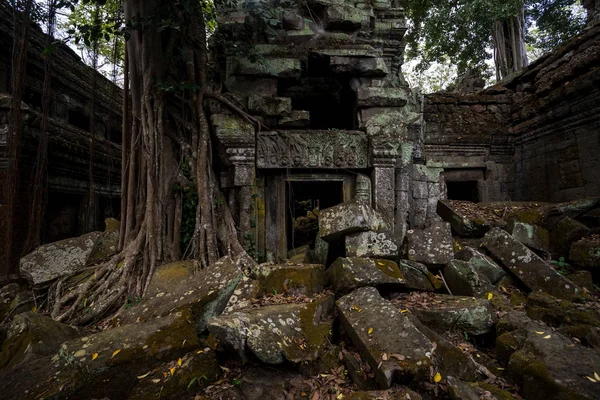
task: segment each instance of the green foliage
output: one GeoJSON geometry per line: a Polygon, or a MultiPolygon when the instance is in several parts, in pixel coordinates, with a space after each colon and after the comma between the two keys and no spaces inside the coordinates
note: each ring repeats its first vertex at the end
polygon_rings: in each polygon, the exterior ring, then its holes
{"type": "Polygon", "coordinates": [[[143,299],[140,297],[135,298],[131,296],[128,296],[125,303],[124,308],[127,309],[135,306],[141,303],[143,299]]]}
{"type": "Polygon", "coordinates": [[[408,44],[407,55],[408,59],[420,59],[416,71],[426,71],[433,62],[443,63],[446,57],[450,57],[453,64],[457,65],[459,74],[470,69],[481,71],[487,69],[485,62],[493,56],[490,52],[493,48],[492,27],[495,21],[504,21],[516,15],[525,7],[526,22],[530,26],[536,24],[539,34],[527,36],[528,42],[542,47],[545,51],[553,49],[581,30],[583,25],[582,15],[573,12],[573,6],[578,0],[465,0],[401,0],[412,25],[406,37],[408,44]]]}
{"type": "Polygon", "coordinates": [[[557,271],[562,275],[567,276],[569,273],[569,269],[571,266],[565,259],[564,257],[560,257],[559,260],[552,260],[551,263],[557,267],[557,271]]]}

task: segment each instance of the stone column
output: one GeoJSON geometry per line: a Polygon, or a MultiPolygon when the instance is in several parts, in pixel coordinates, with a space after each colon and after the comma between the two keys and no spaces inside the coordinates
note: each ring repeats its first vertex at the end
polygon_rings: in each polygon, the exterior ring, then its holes
{"type": "Polygon", "coordinates": [[[395,167],[398,153],[396,145],[386,142],[377,144],[372,141],[372,159],[371,163],[373,167],[372,177],[373,195],[373,207],[387,217],[392,224],[392,230],[394,221],[396,200],[395,195],[395,167]]]}
{"type": "Polygon", "coordinates": [[[239,239],[247,250],[251,244],[252,228],[251,223],[253,210],[252,203],[253,188],[255,177],[255,147],[234,147],[226,149],[230,161],[233,165],[234,171],[233,183],[237,190],[238,219],[239,223],[239,239]]]}

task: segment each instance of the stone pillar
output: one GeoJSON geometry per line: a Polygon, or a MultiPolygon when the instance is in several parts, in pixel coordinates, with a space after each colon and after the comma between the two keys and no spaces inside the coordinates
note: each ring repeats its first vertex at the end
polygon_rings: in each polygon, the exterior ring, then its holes
{"type": "Polygon", "coordinates": [[[358,174],[356,181],[356,189],[355,200],[362,204],[366,204],[372,207],[372,190],[371,179],[367,176],[362,174],[358,174]]]}
{"type": "Polygon", "coordinates": [[[374,208],[383,214],[392,224],[392,230],[394,221],[396,200],[395,195],[395,185],[396,181],[395,174],[395,168],[398,154],[397,145],[389,142],[377,143],[372,140],[372,158],[371,163],[373,167],[372,177],[373,195],[373,204],[374,208]]]}
{"type": "Polygon", "coordinates": [[[255,147],[233,147],[226,150],[234,169],[233,184],[237,189],[237,198],[239,229],[239,238],[244,247],[248,249],[254,245],[252,238],[252,225],[251,223],[253,210],[252,201],[253,187],[255,179],[255,147]]]}
{"type": "Polygon", "coordinates": [[[396,193],[395,231],[395,239],[399,245],[403,243],[408,227],[409,216],[411,205],[411,198],[410,191],[412,175],[411,166],[412,168],[413,142],[403,142],[401,145],[399,167],[396,171],[396,183],[395,187],[396,193]]]}

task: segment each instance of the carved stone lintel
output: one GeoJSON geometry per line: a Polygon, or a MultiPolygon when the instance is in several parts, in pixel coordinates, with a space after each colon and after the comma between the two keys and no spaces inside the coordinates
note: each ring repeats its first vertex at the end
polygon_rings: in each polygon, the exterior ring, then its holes
{"type": "Polygon", "coordinates": [[[255,149],[247,147],[237,147],[235,148],[228,148],[226,152],[234,168],[234,186],[252,186],[255,178],[255,149]]]}

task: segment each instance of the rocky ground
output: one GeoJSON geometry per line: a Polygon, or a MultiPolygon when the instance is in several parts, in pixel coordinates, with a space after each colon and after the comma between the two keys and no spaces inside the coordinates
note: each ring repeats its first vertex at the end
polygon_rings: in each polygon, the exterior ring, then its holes
{"type": "Polygon", "coordinates": [[[294,263],[258,265],[244,270],[227,257],[205,270],[195,273],[193,261],[163,265],[156,273],[145,299],[131,299],[116,316],[91,327],[74,327],[53,321],[44,314],[40,287],[65,274],[80,272],[73,284],[86,279],[88,261],[109,255],[115,244],[114,222],[106,232],[43,246],[23,259],[20,270],[31,286],[8,285],[0,290],[0,394],[7,399],[348,399],[600,399],[600,304],[597,297],[600,259],[600,199],[592,199],[562,204],[522,203],[476,204],[443,200],[437,207],[441,219],[425,229],[409,231],[403,243],[396,243],[386,220],[368,205],[352,202],[321,211],[316,251],[306,248],[291,252],[294,263]],[[325,269],[328,245],[343,239],[347,254],[325,269]]]}

